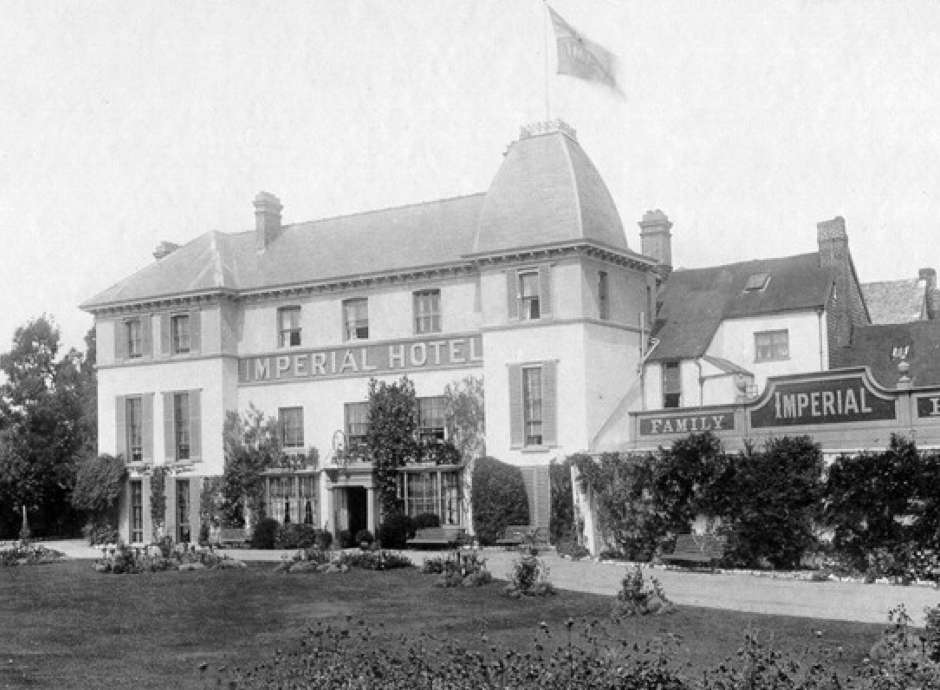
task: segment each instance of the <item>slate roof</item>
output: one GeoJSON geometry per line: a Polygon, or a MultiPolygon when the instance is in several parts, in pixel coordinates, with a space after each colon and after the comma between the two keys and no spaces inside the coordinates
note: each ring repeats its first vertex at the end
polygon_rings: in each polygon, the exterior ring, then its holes
{"type": "Polygon", "coordinates": [[[488,192],[344,216],[286,225],[264,251],[257,251],[255,230],[237,233],[210,232],[199,237],[81,304],[87,310],[159,298],[228,290],[241,293],[458,264],[470,264],[473,253],[490,254],[532,247],[585,241],[651,262],[628,249],[621,220],[608,190],[593,164],[573,137],[559,130],[525,136],[512,144],[488,192]]]}
{"type": "Polygon", "coordinates": [[[866,283],[860,286],[867,304],[872,324],[889,324],[916,321],[926,317],[926,286],[924,280],[912,279],[866,283]]]}
{"type": "Polygon", "coordinates": [[[653,361],[696,358],[704,354],[722,320],[789,311],[822,308],[826,305],[835,276],[831,269],[820,267],[817,252],[783,258],[756,260],[699,269],[680,269],[672,272],[658,298],[661,303],[652,333],[659,341],[649,358],[653,361]],[[744,290],[750,275],[767,272],[770,278],[764,289],[748,292],[744,290]]]}
{"type": "Polygon", "coordinates": [[[831,367],[836,368],[861,365],[869,366],[876,381],[885,387],[892,388],[896,387],[899,376],[897,365],[900,360],[894,355],[904,353],[906,361],[911,365],[909,373],[915,386],[940,385],[940,321],[917,321],[908,323],[863,326],[854,328],[850,347],[834,349],[830,354],[831,367]],[[896,348],[900,348],[902,352],[896,352],[896,348]]]}
{"type": "Polygon", "coordinates": [[[511,249],[581,240],[587,240],[621,251],[629,251],[622,223],[610,193],[596,168],[575,140],[562,132],[553,132],[523,138],[513,143],[486,194],[473,249],[476,254],[495,253],[511,249]]]}

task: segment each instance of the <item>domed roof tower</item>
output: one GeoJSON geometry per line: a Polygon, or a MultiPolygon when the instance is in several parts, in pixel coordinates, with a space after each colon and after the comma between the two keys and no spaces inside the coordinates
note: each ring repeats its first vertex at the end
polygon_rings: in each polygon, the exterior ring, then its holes
{"type": "Polygon", "coordinates": [[[588,242],[614,251],[629,252],[622,223],[611,195],[598,171],[578,143],[573,129],[560,120],[523,128],[519,139],[510,145],[500,168],[485,195],[474,243],[473,254],[492,254],[524,248],[588,242]]]}

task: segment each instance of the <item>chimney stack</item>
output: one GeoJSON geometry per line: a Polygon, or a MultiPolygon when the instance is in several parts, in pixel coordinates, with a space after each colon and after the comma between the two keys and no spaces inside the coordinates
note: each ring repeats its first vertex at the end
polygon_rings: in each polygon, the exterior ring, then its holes
{"type": "Polygon", "coordinates": [[[641,254],[656,259],[668,274],[672,267],[671,246],[671,235],[670,230],[673,225],[661,210],[647,210],[638,224],[641,230],[641,254]]]}
{"type": "Polygon", "coordinates": [[[927,267],[919,269],[918,276],[920,280],[924,280],[926,284],[926,289],[931,290],[937,287],[937,274],[935,269],[927,267]]]}
{"type": "Polygon", "coordinates": [[[282,205],[277,197],[270,193],[261,191],[256,196],[254,200],[256,224],[256,246],[259,251],[263,251],[274,241],[281,231],[281,215],[282,205]]]}
{"type": "Polygon", "coordinates": [[[870,321],[863,299],[848,245],[848,241],[844,218],[837,215],[834,219],[817,222],[817,235],[819,259],[820,266],[831,268],[834,276],[834,296],[831,300],[827,316],[828,328],[829,352],[833,353],[836,348],[850,346],[853,327],[857,325],[868,325],[870,321]]]}
{"type": "Polygon", "coordinates": [[[180,245],[167,241],[162,241],[155,249],[153,253],[154,258],[159,261],[174,251],[178,249],[180,245]]]}
{"type": "Polygon", "coordinates": [[[936,270],[928,267],[919,269],[919,279],[925,281],[925,296],[927,319],[934,320],[940,318],[940,291],[937,287],[937,277],[936,270]]]}

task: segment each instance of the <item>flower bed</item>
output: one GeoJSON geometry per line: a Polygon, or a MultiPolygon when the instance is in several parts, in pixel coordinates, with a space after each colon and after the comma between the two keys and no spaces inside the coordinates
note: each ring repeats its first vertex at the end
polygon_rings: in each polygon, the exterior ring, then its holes
{"type": "Polygon", "coordinates": [[[95,570],[102,573],[123,574],[135,574],[147,572],[158,572],[170,570],[185,571],[216,569],[245,568],[245,563],[214,551],[211,547],[195,547],[184,543],[173,546],[171,542],[166,540],[158,544],[153,544],[142,547],[134,547],[121,544],[115,545],[108,545],[102,548],[102,558],[96,560],[94,566],[95,570]]]}
{"type": "Polygon", "coordinates": [[[371,570],[388,570],[398,568],[414,567],[412,561],[401,554],[387,550],[357,551],[328,551],[312,547],[297,551],[290,558],[286,558],[277,566],[276,571],[289,573],[308,572],[331,573],[346,572],[352,567],[371,570]]]}
{"type": "Polygon", "coordinates": [[[8,543],[0,543],[0,567],[24,565],[36,565],[56,562],[63,559],[65,554],[38,544],[33,544],[25,540],[8,543]]]}

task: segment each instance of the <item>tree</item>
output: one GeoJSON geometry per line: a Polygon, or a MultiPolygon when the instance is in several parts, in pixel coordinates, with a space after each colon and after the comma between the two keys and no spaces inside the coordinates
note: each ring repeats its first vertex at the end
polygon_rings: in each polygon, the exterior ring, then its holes
{"type": "Polygon", "coordinates": [[[254,523],[264,515],[264,482],[263,471],[269,468],[286,465],[287,459],[282,450],[277,420],[272,417],[265,418],[264,413],[252,405],[243,416],[232,410],[227,413],[223,432],[225,465],[221,486],[223,520],[230,524],[254,523]]]}
{"type": "MultiPolygon", "coordinates": [[[[53,321],[44,315],[18,328],[14,334],[12,350],[0,356],[0,369],[7,379],[0,387],[0,505],[19,511],[24,505],[30,514],[32,531],[36,534],[71,533],[79,526],[68,500],[74,481],[77,463],[84,453],[94,453],[95,431],[93,418],[89,421],[87,409],[93,404],[93,364],[88,364],[87,357],[73,349],[57,361],[61,334],[53,321]]],[[[0,532],[11,533],[15,521],[5,509],[0,517],[0,532]]]]}
{"type": "Polygon", "coordinates": [[[405,376],[391,384],[373,379],[369,381],[369,428],[367,436],[367,446],[374,466],[384,516],[401,511],[397,494],[398,469],[418,456],[418,444],[416,438],[418,418],[418,405],[413,382],[405,376]]]}
{"type": "Polygon", "coordinates": [[[485,455],[484,391],[482,378],[469,376],[461,381],[446,385],[444,390],[446,423],[448,432],[448,437],[458,451],[465,462],[485,455]]]}

